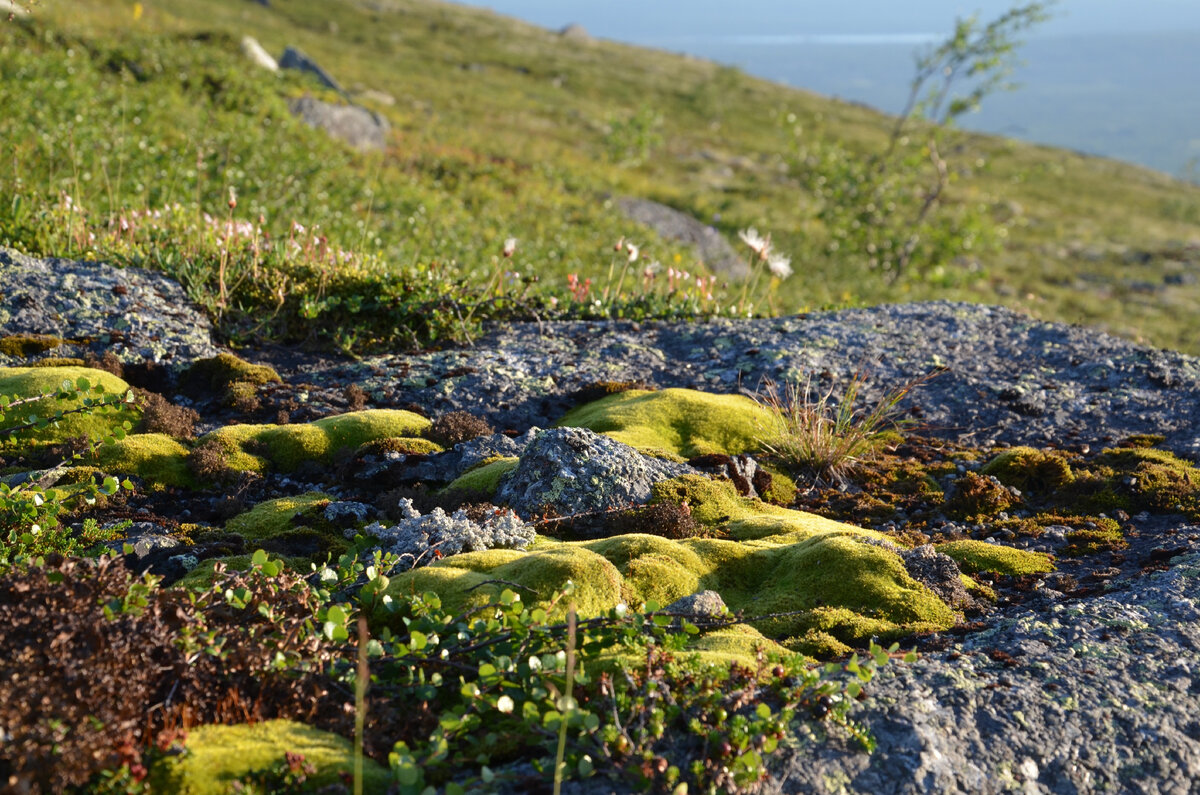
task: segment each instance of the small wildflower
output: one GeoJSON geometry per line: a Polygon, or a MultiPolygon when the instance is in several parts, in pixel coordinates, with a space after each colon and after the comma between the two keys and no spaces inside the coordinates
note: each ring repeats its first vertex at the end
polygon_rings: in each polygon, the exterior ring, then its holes
{"type": "Polygon", "coordinates": [[[631,243],[627,243],[626,248],[628,252],[628,261],[631,263],[635,262],[638,258],[639,254],[639,247],[631,243]]]}
{"type": "Polygon", "coordinates": [[[625,239],[622,235],[614,246],[614,251],[620,252],[625,246],[625,239]]]}
{"type": "Polygon", "coordinates": [[[229,188],[229,194],[228,205],[230,209],[236,208],[237,204],[237,196],[235,188],[231,185],[229,188]]]}
{"type": "Polygon", "coordinates": [[[774,276],[782,280],[788,278],[793,272],[790,263],[790,258],[776,254],[770,254],[767,260],[767,267],[774,276]]]}
{"type": "Polygon", "coordinates": [[[739,238],[758,255],[761,259],[766,260],[770,252],[770,240],[769,235],[765,237],[761,236],[755,228],[752,227],[738,232],[739,238]]]}
{"type": "Polygon", "coordinates": [[[515,252],[517,244],[517,239],[513,237],[510,237],[505,240],[502,251],[503,258],[511,258],[515,252]]]}

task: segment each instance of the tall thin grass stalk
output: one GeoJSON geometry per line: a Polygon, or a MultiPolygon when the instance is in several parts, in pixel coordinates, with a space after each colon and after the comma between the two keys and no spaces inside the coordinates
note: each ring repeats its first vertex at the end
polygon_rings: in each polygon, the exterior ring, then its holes
{"type": "Polygon", "coordinates": [[[576,632],[577,614],[575,605],[572,601],[569,607],[567,619],[566,680],[566,688],[561,707],[562,717],[560,723],[554,777],[553,795],[560,795],[564,774],[564,762],[568,719],[570,713],[574,711],[573,691],[576,641],[576,632]]]}
{"type": "Polygon", "coordinates": [[[898,404],[914,389],[940,373],[935,371],[885,393],[870,410],[856,408],[865,377],[861,371],[854,375],[840,400],[834,401],[831,388],[814,396],[811,374],[802,381],[787,382],[782,391],[775,382],[767,382],[755,397],[774,414],[772,427],[765,429],[763,448],[796,467],[842,482],[848,473],[877,453],[880,437],[887,431],[911,425],[912,421],[899,419],[898,404]]]}
{"type": "Polygon", "coordinates": [[[367,648],[369,639],[367,618],[360,614],[358,621],[357,671],[355,693],[354,777],[353,788],[354,795],[363,795],[363,772],[364,764],[363,745],[366,710],[365,697],[370,675],[367,658],[367,648]]]}

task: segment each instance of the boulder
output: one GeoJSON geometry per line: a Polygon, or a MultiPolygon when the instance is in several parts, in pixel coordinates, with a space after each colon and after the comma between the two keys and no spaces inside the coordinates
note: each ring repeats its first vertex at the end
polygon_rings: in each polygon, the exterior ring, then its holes
{"type": "Polygon", "coordinates": [[[251,36],[247,35],[241,39],[241,48],[244,55],[256,65],[269,71],[276,72],[279,70],[279,65],[276,61],[262,46],[256,39],[251,36]]]}
{"type": "Polygon", "coordinates": [[[718,618],[725,615],[728,611],[727,605],[718,592],[711,590],[703,590],[681,598],[670,604],[664,610],[668,613],[679,614],[695,618],[718,618]]]}
{"type": "Polygon", "coordinates": [[[570,427],[543,431],[526,448],[517,466],[501,483],[495,499],[525,517],[536,516],[548,508],[564,516],[590,512],[620,509],[648,502],[653,483],[694,472],[690,466],[644,455],[633,448],[587,429],[570,427]]]}
{"type": "Polygon", "coordinates": [[[617,198],[618,208],[630,219],[651,229],[665,239],[682,242],[693,247],[701,258],[715,273],[734,279],[742,279],[749,275],[751,270],[748,264],[740,258],[729,243],[717,230],[678,210],[650,200],[630,197],[617,198]]]}
{"type": "Polygon", "coordinates": [[[320,101],[308,95],[289,101],[289,108],[292,113],[310,126],[323,130],[333,137],[342,140],[360,150],[381,150],[385,148],[390,127],[384,118],[360,106],[354,105],[337,105],[320,101]]]}
{"type": "Polygon", "coordinates": [[[302,51],[294,47],[288,47],[279,59],[278,66],[283,69],[292,69],[302,71],[312,75],[323,85],[340,93],[345,93],[341,87],[328,72],[327,72],[314,60],[302,51]]]}

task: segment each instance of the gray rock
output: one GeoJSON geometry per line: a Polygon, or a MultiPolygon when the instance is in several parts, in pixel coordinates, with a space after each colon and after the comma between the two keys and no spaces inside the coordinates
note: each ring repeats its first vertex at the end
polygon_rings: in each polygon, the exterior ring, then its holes
{"type": "Polygon", "coordinates": [[[574,41],[581,42],[591,41],[592,37],[584,27],[577,23],[570,23],[561,28],[558,32],[562,38],[574,41]]]}
{"type": "Polygon", "coordinates": [[[375,511],[371,506],[355,501],[339,501],[328,504],[324,511],[324,518],[336,527],[343,529],[353,527],[367,520],[375,511]]]}
{"type": "Polygon", "coordinates": [[[178,539],[170,535],[166,528],[149,521],[134,522],[128,529],[125,538],[107,543],[108,548],[117,553],[122,553],[127,543],[132,547],[132,554],[141,559],[158,550],[171,549],[182,545],[178,539]]]}
{"type": "Polygon", "coordinates": [[[1094,599],[1056,602],[1043,609],[1023,611],[963,640],[944,653],[927,655],[914,664],[890,665],[866,687],[871,697],[853,718],[864,723],[879,745],[871,755],[864,752],[836,731],[802,730],[798,744],[774,765],[768,793],[999,793],[1003,792],[1076,793],[1195,793],[1200,770],[1200,554],[1190,554],[1167,571],[1146,576],[1129,587],[1094,599]],[[991,656],[994,648],[1013,656],[1014,664],[991,656]]]}
{"type": "Polygon", "coordinates": [[[289,110],[309,126],[323,130],[331,136],[341,140],[360,150],[381,150],[385,148],[390,127],[386,119],[358,105],[337,105],[318,100],[310,96],[289,100],[289,110]]]}
{"type": "Polygon", "coordinates": [[[967,591],[961,579],[961,570],[955,561],[947,555],[937,552],[932,545],[927,544],[911,549],[897,549],[909,575],[915,580],[925,585],[947,604],[957,609],[962,609],[974,604],[974,600],[967,591]]]}
{"type": "MultiPolygon", "coordinates": [[[[105,263],[59,259],[38,259],[0,248],[0,337],[15,334],[40,334],[64,338],[68,343],[45,354],[49,356],[79,357],[88,352],[99,354],[110,351],[127,364],[151,360],[178,371],[196,359],[215,356],[221,351],[214,345],[210,321],[189,299],[178,283],[159,273],[136,268],[119,269],[105,263]]],[[[0,366],[31,364],[28,360],[0,354],[0,366]]]]}
{"type": "Polygon", "coordinates": [[[665,612],[687,615],[702,618],[711,618],[723,616],[729,611],[718,591],[704,590],[679,599],[664,608],[665,612]]]}
{"type": "Polygon", "coordinates": [[[287,47],[278,62],[279,68],[298,70],[312,75],[323,85],[333,90],[344,94],[343,88],[314,60],[298,48],[287,47]]]}
{"type": "Polygon", "coordinates": [[[525,517],[537,516],[547,505],[561,515],[569,515],[623,508],[649,501],[652,483],[696,471],[686,465],[649,457],[624,444],[582,428],[560,428],[541,432],[527,447],[516,468],[502,480],[495,499],[525,517]]]}
{"type": "Polygon", "coordinates": [[[419,480],[440,483],[448,483],[490,458],[501,457],[519,457],[541,430],[535,427],[516,438],[500,433],[479,437],[457,444],[450,450],[431,456],[415,465],[400,461],[391,467],[393,471],[399,470],[405,479],[419,480]]]}
{"type": "Polygon", "coordinates": [[[751,274],[750,267],[735,251],[729,243],[717,230],[678,210],[649,200],[623,196],[617,200],[617,205],[628,218],[653,230],[663,238],[682,242],[693,247],[701,258],[713,271],[728,278],[741,279],[751,274]]]}

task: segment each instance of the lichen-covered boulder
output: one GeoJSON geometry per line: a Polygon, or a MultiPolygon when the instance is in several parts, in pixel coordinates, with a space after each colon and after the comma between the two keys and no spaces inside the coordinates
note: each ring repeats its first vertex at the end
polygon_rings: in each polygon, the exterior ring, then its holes
{"type": "Polygon", "coordinates": [[[548,508],[562,515],[568,515],[622,508],[645,503],[651,498],[651,488],[655,483],[694,472],[688,465],[649,457],[622,443],[584,428],[560,428],[541,432],[528,446],[514,469],[501,483],[495,499],[525,517],[541,513],[548,508]]]}
{"type": "Polygon", "coordinates": [[[338,105],[321,101],[309,96],[303,96],[290,101],[288,106],[291,113],[309,126],[320,129],[360,150],[381,150],[385,148],[390,126],[383,117],[360,106],[352,104],[338,105]]]}

